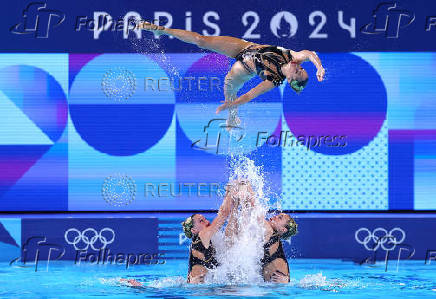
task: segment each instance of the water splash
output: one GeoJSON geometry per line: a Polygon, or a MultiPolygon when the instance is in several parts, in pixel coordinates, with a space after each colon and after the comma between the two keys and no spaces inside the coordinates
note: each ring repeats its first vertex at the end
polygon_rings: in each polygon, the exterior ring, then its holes
{"type": "MultiPolygon", "coordinates": [[[[239,186],[238,196],[239,200],[238,204],[229,220],[227,231],[217,233],[212,240],[217,251],[217,258],[221,265],[217,269],[209,271],[206,279],[206,283],[231,284],[263,284],[262,269],[260,262],[263,256],[264,234],[264,220],[269,208],[269,200],[267,196],[270,192],[265,183],[263,166],[256,166],[252,160],[242,155],[244,151],[237,142],[229,142],[228,152],[230,157],[229,166],[229,182],[246,180],[252,188],[254,204],[253,207],[248,200],[250,192],[246,186],[239,186]],[[234,227],[233,231],[228,227],[234,227]]],[[[178,71],[171,63],[169,58],[165,53],[159,41],[155,39],[150,35],[139,40],[135,39],[130,40],[132,47],[139,53],[143,54],[156,53],[155,60],[164,65],[167,72],[175,76],[179,75],[178,71]]],[[[233,141],[240,137],[237,133],[230,131],[230,137],[233,141]]],[[[205,105],[204,109],[209,109],[205,105]]]]}
{"type": "Polygon", "coordinates": [[[178,287],[187,285],[186,278],[187,277],[176,276],[174,277],[168,277],[155,280],[149,281],[145,284],[148,287],[157,288],[161,288],[178,287]]]}
{"type": "Polygon", "coordinates": [[[316,274],[309,274],[303,277],[298,283],[299,286],[305,288],[316,288],[328,286],[328,284],[326,276],[323,276],[321,272],[316,274]]]}
{"type": "MultiPolygon", "coordinates": [[[[116,277],[112,278],[98,278],[98,280],[100,283],[101,284],[109,286],[120,286],[118,285],[130,286],[128,282],[121,281],[122,277],[116,277]]],[[[95,284],[95,280],[92,280],[92,283],[95,284]]],[[[82,282],[85,283],[87,282],[82,282]]]]}
{"type": "Polygon", "coordinates": [[[144,31],[142,39],[138,39],[129,36],[129,42],[134,51],[139,54],[146,54],[151,56],[162,65],[167,73],[172,77],[181,77],[179,70],[175,67],[170,58],[166,53],[159,40],[154,38],[152,33],[144,31]]]}
{"type": "Polygon", "coordinates": [[[215,245],[217,252],[217,260],[221,263],[216,269],[209,271],[206,280],[207,283],[230,284],[256,284],[263,283],[262,270],[260,262],[263,256],[264,232],[264,221],[268,208],[268,200],[264,194],[265,183],[261,166],[256,166],[253,160],[243,156],[232,157],[231,164],[230,182],[241,182],[242,179],[250,184],[238,185],[237,199],[237,203],[230,216],[226,227],[226,231],[217,233],[212,240],[215,245]],[[255,195],[252,196],[248,186],[252,186],[252,191],[255,195]]]}
{"type": "Polygon", "coordinates": [[[308,274],[298,281],[294,280],[290,281],[292,285],[297,286],[304,289],[310,289],[315,290],[315,289],[332,292],[337,292],[341,289],[349,287],[357,288],[358,287],[363,287],[362,283],[357,280],[349,280],[333,279],[329,279],[320,272],[315,274],[308,274]]]}

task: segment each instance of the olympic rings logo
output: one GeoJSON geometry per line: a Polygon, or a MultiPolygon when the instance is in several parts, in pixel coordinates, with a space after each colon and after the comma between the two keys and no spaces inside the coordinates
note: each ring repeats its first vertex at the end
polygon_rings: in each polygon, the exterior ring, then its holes
{"type": "Polygon", "coordinates": [[[383,250],[388,251],[394,250],[396,246],[400,244],[404,241],[406,237],[406,233],[401,228],[397,227],[393,228],[389,232],[385,229],[380,227],[376,228],[371,232],[368,228],[362,227],[355,232],[355,239],[358,243],[363,245],[369,251],[376,251],[381,247],[383,250]]]}
{"type": "Polygon", "coordinates": [[[73,245],[76,250],[87,250],[90,245],[92,249],[96,251],[106,248],[107,245],[113,243],[115,238],[115,233],[113,229],[106,227],[99,232],[92,228],[87,228],[82,232],[75,228],[71,228],[65,231],[64,238],[67,243],[73,245]],[[83,247],[78,246],[79,242],[87,245],[83,247]],[[96,248],[95,243],[99,243],[101,244],[100,248],[96,248]],[[111,235],[110,240],[106,239],[111,235]]]}

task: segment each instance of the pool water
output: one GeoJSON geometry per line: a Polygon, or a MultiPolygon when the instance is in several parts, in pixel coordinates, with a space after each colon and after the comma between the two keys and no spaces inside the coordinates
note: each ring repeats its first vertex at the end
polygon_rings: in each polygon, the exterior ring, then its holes
{"type": "Polygon", "coordinates": [[[223,297],[232,297],[236,298],[247,297],[283,298],[288,297],[301,298],[331,297],[340,295],[345,298],[376,298],[407,297],[411,298],[436,297],[436,262],[425,265],[424,261],[401,261],[397,270],[397,261],[389,261],[387,273],[383,262],[373,265],[362,265],[336,260],[295,259],[290,261],[291,273],[291,283],[283,285],[267,283],[259,285],[225,285],[186,285],[187,260],[168,260],[164,265],[135,265],[126,269],[125,265],[100,265],[86,264],[74,265],[72,261],[52,262],[48,265],[42,261],[38,266],[38,271],[35,272],[35,266],[31,264],[22,265],[18,264],[0,263],[0,298],[80,298],[110,297],[125,298],[135,297],[148,298],[184,298],[195,296],[204,298],[223,297]],[[143,283],[144,287],[134,288],[119,283],[119,278],[133,278],[143,283]]]}

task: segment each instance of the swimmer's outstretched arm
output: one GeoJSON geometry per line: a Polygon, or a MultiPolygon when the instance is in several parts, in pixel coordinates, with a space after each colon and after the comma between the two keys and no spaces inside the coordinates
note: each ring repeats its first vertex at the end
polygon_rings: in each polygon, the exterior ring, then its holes
{"type": "Polygon", "coordinates": [[[303,50],[298,52],[291,51],[292,56],[295,62],[299,63],[299,64],[303,62],[310,61],[316,66],[317,70],[317,75],[316,73],[317,78],[320,82],[324,79],[325,71],[325,70],[322,65],[321,61],[315,51],[303,50]]]}
{"type": "Polygon", "coordinates": [[[234,201],[233,207],[225,230],[225,235],[228,240],[231,244],[233,242],[233,238],[238,232],[239,228],[237,219],[237,215],[238,207],[239,203],[237,199],[233,199],[234,201]]]}
{"type": "Polygon", "coordinates": [[[254,199],[255,194],[249,182],[242,183],[242,181],[237,180],[228,184],[228,188],[233,188],[233,193],[232,197],[233,203],[233,208],[230,214],[227,226],[226,225],[225,235],[232,244],[233,241],[233,237],[238,234],[239,230],[238,218],[237,217],[239,207],[246,209],[255,206],[255,197],[254,199]],[[241,190],[241,186],[246,185],[246,190],[241,190]]]}
{"type": "Polygon", "coordinates": [[[207,240],[210,240],[215,233],[223,226],[225,222],[233,208],[233,206],[232,191],[228,191],[219,209],[217,216],[212,222],[211,225],[206,228],[202,231],[200,232],[202,241],[208,244],[207,240]]]}
{"type": "Polygon", "coordinates": [[[216,114],[226,109],[244,104],[261,95],[269,91],[275,87],[275,86],[272,81],[265,80],[260,83],[255,87],[245,94],[241,95],[240,97],[233,101],[226,101],[216,109],[216,114]]]}

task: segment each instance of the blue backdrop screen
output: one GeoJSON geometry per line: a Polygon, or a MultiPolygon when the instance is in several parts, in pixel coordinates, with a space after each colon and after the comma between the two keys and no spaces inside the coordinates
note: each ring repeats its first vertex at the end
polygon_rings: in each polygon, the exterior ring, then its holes
{"type": "MultiPolygon", "coordinates": [[[[228,150],[234,145],[266,170],[267,183],[275,194],[281,194],[283,208],[299,210],[351,210],[436,209],[430,195],[434,192],[436,145],[434,137],[436,105],[434,101],[436,90],[434,86],[436,55],[432,53],[358,53],[320,53],[328,73],[326,81],[321,84],[311,79],[306,90],[298,96],[285,84],[239,109],[242,122],[241,136],[232,139],[221,126],[227,114],[215,116],[215,110],[221,100],[223,79],[233,61],[217,54],[0,54],[0,206],[2,210],[109,210],[120,209],[157,210],[216,209],[221,201],[218,191],[227,180],[228,150]]],[[[259,82],[254,78],[240,92],[245,92],[259,82]]],[[[316,69],[307,65],[309,75],[313,78],[316,69]]]]}
{"type": "MultiPolygon", "coordinates": [[[[221,201],[223,185],[228,181],[229,151],[239,151],[264,168],[266,183],[274,202],[279,201],[283,209],[298,210],[435,210],[436,174],[436,50],[433,42],[436,29],[436,17],[427,14],[436,4],[423,1],[404,3],[380,3],[376,1],[336,1],[334,5],[314,0],[301,2],[277,1],[273,3],[255,1],[203,3],[164,1],[108,1],[45,2],[17,1],[12,4],[8,16],[0,19],[0,36],[4,42],[0,55],[0,211],[199,210],[217,209],[221,201]],[[278,45],[295,50],[308,49],[318,51],[326,70],[326,80],[320,84],[315,78],[316,69],[309,63],[303,64],[311,78],[305,91],[297,96],[286,83],[239,108],[242,125],[230,136],[224,127],[227,112],[216,115],[215,110],[223,99],[224,79],[234,60],[167,37],[158,38],[149,32],[138,32],[129,27],[133,21],[158,19],[163,25],[195,31],[205,35],[231,35],[258,43],[278,45]]],[[[261,81],[257,77],[243,86],[239,94],[246,92],[261,81]]]]}

